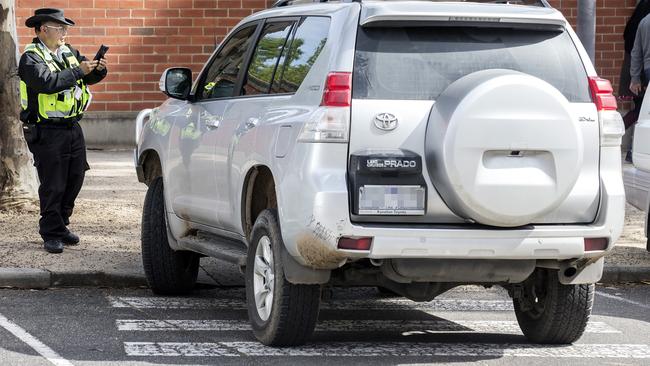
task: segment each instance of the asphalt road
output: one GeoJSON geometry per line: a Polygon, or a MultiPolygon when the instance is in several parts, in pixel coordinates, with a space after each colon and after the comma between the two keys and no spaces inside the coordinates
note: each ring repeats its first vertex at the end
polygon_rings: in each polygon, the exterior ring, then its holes
{"type": "Polygon", "coordinates": [[[598,286],[592,320],[584,336],[573,346],[542,346],[529,344],[520,333],[507,293],[497,288],[464,287],[448,293],[430,303],[417,303],[381,295],[373,288],[334,290],[332,298],[323,304],[318,328],[309,344],[300,348],[276,349],[260,346],[249,331],[242,287],[202,289],[190,297],[173,298],[155,297],[146,289],[56,289],[40,291],[0,290],[0,365],[167,365],[172,364],[215,365],[243,364],[286,365],[353,365],[449,363],[479,365],[650,365],[650,285],[630,285],[611,287],[598,286]]]}

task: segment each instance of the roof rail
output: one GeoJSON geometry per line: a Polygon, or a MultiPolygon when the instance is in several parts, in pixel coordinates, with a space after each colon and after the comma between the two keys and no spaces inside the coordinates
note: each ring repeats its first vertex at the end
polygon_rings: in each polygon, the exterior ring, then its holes
{"type": "MultiPolygon", "coordinates": [[[[517,4],[517,5],[529,3],[537,3],[528,5],[535,5],[543,7],[551,7],[547,0],[449,0],[447,1],[468,2],[477,2],[492,3],[513,4],[517,4]]],[[[317,3],[323,3],[332,2],[329,0],[277,0],[272,7],[280,7],[300,4],[317,3]]],[[[357,2],[361,3],[363,0],[335,0],[335,1],[344,3],[357,2]]]]}
{"type": "MultiPolygon", "coordinates": [[[[293,5],[301,4],[316,3],[324,3],[331,2],[328,0],[279,0],[274,3],[272,7],[279,7],[293,5]]],[[[361,2],[361,0],[339,0],[341,1],[336,1],[339,2],[347,3],[354,2],[361,2]]]]}

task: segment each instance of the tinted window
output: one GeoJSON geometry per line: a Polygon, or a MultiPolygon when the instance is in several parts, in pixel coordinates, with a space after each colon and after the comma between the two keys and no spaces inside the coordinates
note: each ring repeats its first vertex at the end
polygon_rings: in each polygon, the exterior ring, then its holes
{"type": "Polygon", "coordinates": [[[265,26],[255,50],[247,75],[242,94],[246,95],[265,94],[269,92],[278,61],[283,51],[293,23],[291,22],[281,22],[279,23],[270,23],[265,26]]]}
{"type": "Polygon", "coordinates": [[[330,19],[323,17],[310,17],[302,20],[296,31],[290,47],[288,47],[286,54],[283,54],[280,64],[284,65],[281,72],[277,72],[274,79],[272,91],[275,93],[292,93],[296,91],[315,62],[324,46],[327,40],[327,36],[329,31],[330,19]]]}
{"type": "Polygon", "coordinates": [[[227,97],[233,96],[235,86],[240,71],[244,63],[244,59],[246,51],[251,43],[256,26],[250,26],[239,31],[229,38],[221,49],[218,55],[208,70],[202,85],[200,85],[197,92],[199,99],[205,99],[227,97]]]}
{"type": "Polygon", "coordinates": [[[576,49],[568,34],[560,30],[536,30],[497,28],[457,27],[411,27],[405,28],[363,28],[359,30],[355,58],[353,86],[353,98],[364,99],[386,99],[435,100],[451,83],[464,76],[477,71],[494,68],[515,70],[535,76],[549,82],[573,102],[590,102],[587,76],[576,49]]]}

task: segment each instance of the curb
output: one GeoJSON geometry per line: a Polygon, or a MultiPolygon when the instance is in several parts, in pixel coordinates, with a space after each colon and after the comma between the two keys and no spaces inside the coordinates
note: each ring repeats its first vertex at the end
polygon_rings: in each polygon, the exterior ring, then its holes
{"type": "Polygon", "coordinates": [[[636,282],[650,281],[650,267],[621,266],[605,266],[601,280],[598,282],[605,283],[636,282]]]}
{"type": "Polygon", "coordinates": [[[0,268],[0,287],[4,287],[24,289],[44,289],[54,287],[82,287],[86,286],[119,288],[148,286],[145,277],[141,275],[133,275],[118,273],[95,271],[55,272],[41,269],[25,268],[0,268]]]}
{"type": "MultiPolygon", "coordinates": [[[[24,289],[44,289],[54,287],[106,287],[113,288],[148,287],[146,279],[142,274],[127,274],[111,272],[91,271],[59,272],[30,268],[0,268],[0,287],[4,287],[24,289]]],[[[600,283],[616,283],[650,281],[650,267],[618,266],[605,266],[600,283]]]]}
{"type": "Polygon", "coordinates": [[[29,289],[38,289],[47,288],[51,286],[50,277],[50,272],[46,270],[27,268],[0,268],[0,287],[9,287],[29,289]]]}

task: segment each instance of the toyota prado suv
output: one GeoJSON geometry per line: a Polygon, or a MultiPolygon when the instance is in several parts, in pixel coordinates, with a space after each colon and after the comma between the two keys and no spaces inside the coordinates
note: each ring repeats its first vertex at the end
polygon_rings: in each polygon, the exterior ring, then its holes
{"type": "Polygon", "coordinates": [[[191,291],[196,280],[200,256],[210,256],[237,264],[245,274],[248,313],[255,336],[265,345],[286,346],[304,343],[315,329],[323,286],[375,286],[416,301],[429,301],[458,285],[500,285],[509,291],[522,332],[533,343],[572,343],[583,334],[593,305],[594,285],[602,276],[604,258],[622,232],[625,200],[621,174],[620,143],[623,127],[609,81],[599,78],[587,54],[565,18],[543,0],[495,1],[362,1],[279,4],[244,19],[224,39],[194,81],[188,68],[169,68],[162,76],[159,87],[170,98],[157,108],[139,113],[135,157],[139,180],[148,185],[142,221],[142,258],[149,285],[155,294],[183,294],[191,291]]]}

